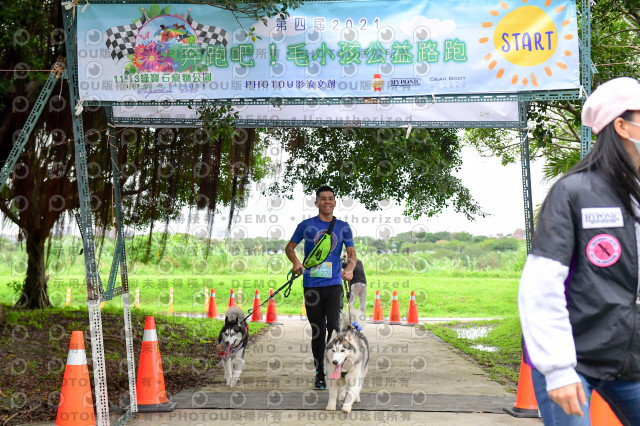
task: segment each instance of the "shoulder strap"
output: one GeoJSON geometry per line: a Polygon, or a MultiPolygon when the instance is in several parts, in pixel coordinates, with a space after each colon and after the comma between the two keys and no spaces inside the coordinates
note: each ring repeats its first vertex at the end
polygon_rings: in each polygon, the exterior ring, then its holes
{"type": "Polygon", "coordinates": [[[335,216],[333,216],[329,228],[328,228],[326,233],[330,236],[332,235],[332,232],[334,228],[336,221],[337,220],[335,216]]]}

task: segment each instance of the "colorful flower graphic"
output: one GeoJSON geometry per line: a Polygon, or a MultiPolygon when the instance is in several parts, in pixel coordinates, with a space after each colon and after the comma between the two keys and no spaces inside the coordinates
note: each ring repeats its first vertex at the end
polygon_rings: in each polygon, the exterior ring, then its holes
{"type": "Polygon", "coordinates": [[[142,69],[145,71],[159,71],[162,57],[160,53],[155,46],[150,46],[148,45],[145,49],[142,58],[142,69]]]}
{"type": "Polygon", "coordinates": [[[173,59],[165,55],[166,53],[159,49],[155,43],[151,42],[145,46],[140,44],[135,46],[135,54],[133,58],[133,65],[141,71],[172,72],[173,70],[173,59]]]}

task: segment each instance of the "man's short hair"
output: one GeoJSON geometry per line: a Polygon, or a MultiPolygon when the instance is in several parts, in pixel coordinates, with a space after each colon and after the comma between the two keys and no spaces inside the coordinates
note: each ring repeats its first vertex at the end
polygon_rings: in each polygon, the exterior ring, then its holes
{"type": "Polygon", "coordinates": [[[319,187],[318,190],[316,192],[316,199],[318,198],[320,193],[330,191],[335,197],[335,193],[334,191],[330,186],[326,185],[319,187]]]}

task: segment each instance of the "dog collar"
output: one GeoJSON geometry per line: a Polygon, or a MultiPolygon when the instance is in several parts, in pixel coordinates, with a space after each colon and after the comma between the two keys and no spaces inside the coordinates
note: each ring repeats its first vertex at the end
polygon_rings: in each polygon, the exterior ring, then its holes
{"type": "MultiPolygon", "coordinates": [[[[234,354],[239,351],[242,347],[243,345],[243,341],[242,341],[237,345],[235,346],[230,349],[229,354],[234,354]]],[[[223,356],[223,358],[226,354],[226,350],[225,352],[224,350],[220,352],[221,356],[223,356]]]]}

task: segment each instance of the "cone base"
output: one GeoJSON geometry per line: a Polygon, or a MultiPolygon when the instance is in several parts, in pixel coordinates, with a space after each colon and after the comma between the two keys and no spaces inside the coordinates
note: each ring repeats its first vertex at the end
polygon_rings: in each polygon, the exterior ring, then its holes
{"type": "Polygon", "coordinates": [[[419,323],[406,323],[401,325],[406,326],[413,327],[419,325],[419,323]]]}
{"type": "Polygon", "coordinates": [[[270,325],[282,325],[282,323],[277,321],[273,321],[271,322],[265,322],[265,324],[270,325]]]}
{"type": "Polygon", "coordinates": [[[153,412],[170,412],[174,410],[178,402],[172,402],[170,401],[165,403],[159,404],[138,404],[138,412],[142,413],[153,412]]]}
{"type": "Polygon", "coordinates": [[[514,417],[521,418],[538,418],[540,417],[538,409],[525,409],[514,406],[512,407],[504,407],[503,410],[507,413],[514,417]]]}
{"type": "Polygon", "coordinates": [[[373,321],[375,320],[370,320],[368,321],[367,322],[367,323],[376,324],[382,324],[386,322],[383,320],[379,320],[373,321]]]}
{"type": "Polygon", "coordinates": [[[388,324],[393,325],[402,325],[402,322],[400,321],[389,321],[388,324]]]}

